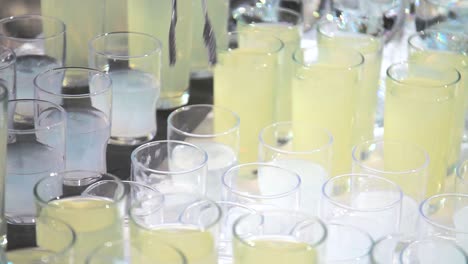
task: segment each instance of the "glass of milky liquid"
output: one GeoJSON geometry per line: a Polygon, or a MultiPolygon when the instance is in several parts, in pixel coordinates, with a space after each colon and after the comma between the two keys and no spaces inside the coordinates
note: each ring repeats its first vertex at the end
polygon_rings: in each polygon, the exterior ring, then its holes
{"type": "Polygon", "coordinates": [[[162,44],[159,40],[150,35],[134,32],[112,32],[97,36],[89,44],[89,66],[108,73],[113,82],[112,103],[112,122],[110,143],[121,145],[138,145],[153,139],[157,132],[156,115],[157,102],[160,94],[162,44]]]}
{"type": "Polygon", "coordinates": [[[9,99],[29,99],[34,98],[34,89],[33,80],[39,73],[53,68],[63,66],[65,58],[65,41],[66,29],[65,25],[62,21],[55,18],[36,15],[22,15],[0,19],[0,45],[8,47],[14,51],[17,57],[16,64],[16,96],[9,99]]]}

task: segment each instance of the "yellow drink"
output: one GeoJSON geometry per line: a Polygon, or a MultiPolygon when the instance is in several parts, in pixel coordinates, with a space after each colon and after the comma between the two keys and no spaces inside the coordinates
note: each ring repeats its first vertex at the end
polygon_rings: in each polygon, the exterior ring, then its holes
{"type": "Polygon", "coordinates": [[[234,264],[258,264],[262,263],[275,264],[311,264],[318,263],[318,258],[316,250],[308,244],[303,242],[294,241],[279,237],[264,237],[266,238],[250,239],[245,242],[239,241],[238,239],[234,239],[233,247],[234,253],[234,264]]]}
{"type": "Polygon", "coordinates": [[[41,262],[41,260],[53,260],[54,252],[37,248],[23,248],[25,249],[20,249],[9,251],[5,254],[7,255],[8,264],[30,264],[51,263],[60,263],[57,261],[45,262],[41,262]]]}

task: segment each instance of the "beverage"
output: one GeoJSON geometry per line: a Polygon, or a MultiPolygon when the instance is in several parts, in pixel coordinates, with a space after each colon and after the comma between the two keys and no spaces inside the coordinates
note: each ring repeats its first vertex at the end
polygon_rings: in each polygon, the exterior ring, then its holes
{"type": "Polygon", "coordinates": [[[150,74],[134,70],[125,71],[120,69],[119,71],[110,71],[109,74],[113,82],[112,109],[112,116],[111,137],[116,139],[143,138],[147,140],[152,139],[156,133],[156,104],[159,96],[160,88],[159,82],[150,74]]]}
{"type": "Polygon", "coordinates": [[[164,225],[150,230],[138,227],[132,222],[130,226],[131,236],[143,242],[141,245],[141,251],[146,255],[151,255],[151,251],[154,254],[161,254],[164,252],[154,252],[155,251],[153,247],[151,247],[151,243],[167,243],[172,245],[181,251],[187,259],[187,262],[191,264],[217,264],[217,252],[215,246],[215,240],[212,234],[208,231],[200,230],[197,226],[183,225],[164,225]]]}
{"type": "Polygon", "coordinates": [[[33,80],[38,74],[50,69],[62,66],[61,65],[61,62],[59,62],[53,58],[48,56],[38,55],[25,55],[21,56],[18,56],[16,62],[16,72],[17,76],[16,81],[16,91],[17,99],[34,99],[34,87],[33,80]]]}
{"type": "Polygon", "coordinates": [[[66,165],[67,170],[74,170],[79,169],[101,171],[106,171],[106,152],[107,144],[110,134],[110,124],[107,116],[102,112],[96,109],[89,108],[70,107],[66,109],[67,113],[67,136],[66,140],[67,144],[66,165]]]}
{"type": "MultiPolygon", "coordinates": [[[[118,206],[111,200],[105,198],[95,197],[89,197],[77,196],[50,201],[40,212],[40,217],[47,216],[62,220],[71,226],[76,233],[77,238],[74,248],[74,255],[77,263],[83,263],[87,255],[98,246],[108,241],[118,240],[122,238],[122,220],[118,206]]],[[[61,240],[50,240],[46,242],[49,248],[60,248],[61,240]]]]}
{"type": "Polygon", "coordinates": [[[256,264],[260,263],[279,264],[289,263],[292,264],[313,264],[319,261],[316,250],[308,244],[303,242],[293,240],[289,238],[272,236],[273,237],[266,236],[259,238],[251,238],[246,241],[241,241],[237,238],[234,239],[234,264],[256,264]]]}
{"type": "MultiPolygon", "coordinates": [[[[15,264],[38,263],[48,263],[50,262],[41,262],[41,260],[47,261],[48,260],[52,260],[53,258],[54,252],[51,251],[38,248],[22,248],[24,249],[19,249],[8,251],[7,251],[6,255],[8,262],[6,263],[11,264],[15,264]]],[[[53,262],[53,260],[51,263],[59,263],[57,262],[53,262]]]]}

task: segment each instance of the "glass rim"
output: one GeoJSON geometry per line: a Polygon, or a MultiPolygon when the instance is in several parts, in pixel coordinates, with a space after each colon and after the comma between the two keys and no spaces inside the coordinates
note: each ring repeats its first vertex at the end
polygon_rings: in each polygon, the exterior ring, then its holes
{"type": "Polygon", "coordinates": [[[424,209],[424,208],[429,202],[443,198],[462,198],[468,202],[468,194],[458,193],[441,193],[443,194],[439,194],[431,196],[422,201],[419,206],[419,212],[421,216],[424,221],[432,226],[448,231],[449,231],[462,234],[468,234],[468,230],[461,230],[456,228],[450,227],[447,226],[431,219],[426,213],[424,209]]]}
{"type": "Polygon", "coordinates": [[[121,59],[121,60],[126,59],[135,59],[148,57],[156,53],[162,53],[162,44],[160,40],[152,35],[140,32],[130,31],[115,31],[113,32],[107,32],[96,36],[91,39],[88,44],[89,49],[94,53],[101,56],[108,58],[121,59]],[[96,49],[95,45],[99,40],[103,39],[107,39],[117,35],[140,36],[149,40],[154,43],[154,49],[149,50],[148,48],[149,52],[143,52],[143,54],[133,55],[132,56],[128,55],[116,55],[111,53],[99,51],[96,49]]]}
{"type": "Polygon", "coordinates": [[[343,259],[331,260],[330,263],[348,263],[351,261],[356,261],[365,260],[368,255],[370,260],[371,259],[371,255],[372,249],[376,242],[369,233],[365,230],[355,226],[339,223],[335,222],[331,222],[327,224],[326,223],[328,238],[330,234],[330,233],[328,226],[335,226],[348,229],[349,230],[353,230],[358,232],[370,242],[370,246],[366,251],[366,252],[359,256],[343,259]]]}
{"type": "Polygon", "coordinates": [[[408,142],[404,142],[396,140],[372,139],[373,140],[368,140],[360,143],[352,147],[352,156],[353,160],[358,164],[358,166],[366,170],[377,173],[382,173],[387,174],[398,175],[414,173],[421,171],[428,168],[430,160],[429,154],[422,148],[415,144],[408,142]],[[425,156],[424,161],[422,165],[417,168],[413,169],[397,171],[394,170],[388,171],[371,167],[366,165],[362,162],[358,160],[356,152],[365,146],[376,145],[385,145],[385,143],[389,143],[392,145],[400,145],[405,146],[410,145],[413,150],[420,152],[425,156]]]}
{"type": "Polygon", "coordinates": [[[8,100],[8,108],[10,104],[12,104],[24,102],[39,103],[48,105],[50,106],[46,109],[50,109],[52,108],[60,112],[61,120],[53,124],[30,129],[18,129],[8,128],[8,133],[15,134],[28,134],[39,131],[50,130],[54,129],[58,127],[63,126],[65,131],[66,129],[66,125],[67,121],[66,112],[63,107],[52,102],[44,100],[38,99],[14,99],[12,100],[8,100]]]}
{"type": "Polygon", "coordinates": [[[334,53],[338,51],[349,54],[349,52],[352,52],[360,58],[359,62],[349,65],[345,66],[340,65],[336,67],[334,66],[327,66],[326,69],[337,70],[351,70],[356,69],[363,66],[365,62],[364,55],[356,49],[350,48],[336,49],[324,47],[320,47],[316,45],[309,46],[296,48],[292,56],[292,60],[295,64],[308,69],[313,68],[314,64],[304,63],[303,59],[299,60],[298,56],[300,52],[307,51],[315,49],[319,52],[325,50],[334,53]]]}
{"type": "MultiPolygon", "coordinates": [[[[284,13],[289,14],[294,16],[298,19],[296,23],[291,25],[296,26],[302,25],[304,21],[301,14],[292,9],[287,8],[279,6],[278,7],[274,7],[274,11],[281,11],[277,13],[284,13]]],[[[272,8],[265,5],[261,5],[263,6],[244,6],[245,10],[244,11],[233,14],[233,15],[234,20],[239,21],[237,17],[241,17],[244,15],[249,14],[249,12],[254,10],[261,9],[265,9],[272,8]]],[[[258,24],[256,23],[245,23],[245,25],[258,24]]],[[[279,21],[264,21],[267,22],[271,22],[275,23],[279,21]]],[[[261,22],[259,23],[264,23],[262,22],[261,22]]]]}
{"type": "Polygon", "coordinates": [[[195,138],[214,138],[230,134],[235,132],[239,130],[240,122],[240,118],[237,113],[227,108],[215,105],[207,104],[196,104],[192,105],[188,105],[180,107],[175,110],[171,112],[167,118],[167,128],[175,131],[179,134],[195,138]],[[176,115],[182,112],[188,111],[193,108],[206,108],[220,110],[228,114],[232,115],[236,121],[234,125],[229,129],[222,132],[209,134],[197,134],[180,130],[179,128],[173,125],[172,120],[176,115]]]}
{"type": "Polygon", "coordinates": [[[336,206],[349,210],[360,212],[378,212],[387,210],[392,208],[401,203],[403,197],[403,193],[400,187],[394,182],[389,180],[384,177],[369,174],[353,173],[348,174],[343,174],[335,176],[329,179],[323,184],[322,189],[322,194],[325,199],[329,202],[336,206]],[[387,205],[376,208],[370,208],[366,209],[356,208],[342,203],[330,197],[326,189],[331,182],[347,177],[362,177],[376,179],[380,181],[385,182],[390,185],[392,185],[394,189],[398,191],[399,195],[398,196],[398,200],[392,202],[387,205]]]}
{"type": "Polygon", "coordinates": [[[84,67],[56,67],[58,68],[53,68],[40,73],[35,77],[33,81],[35,88],[47,94],[52,95],[58,97],[71,99],[90,98],[103,94],[111,90],[112,86],[112,79],[104,72],[100,71],[96,69],[84,67]],[[53,92],[46,88],[45,88],[38,84],[38,80],[42,78],[46,78],[54,73],[61,72],[66,72],[69,71],[93,73],[95,77],[96,76],[105,77],[107,84],[97,91],[92,93],[70,94],[57,93],[53,92]]]}
{"type": "Polygon", "coordinates": [[[415,247],[418,248],[420,244],[433,243],[437,245],[441,243],[452,246],[452,250],[453,249],[460,253],[459,255],[464,257],[467,262],[468,260],[468,256],[464,249],[462,248],[456,243],[450,240],[444,239],[441,238],[436,236],[431,236],[433,237],[425,238],[418,240],[412,241],[403,247],[399,255],[399,259],[400,263],[404,264],[408,264],[408,262],[404,261],[403,257],[404,257],[406,251],[415,247]]]}
{"type": "Polygon", "coordinates": [[[146,171],[151,172],[158,174],[164,174],[175,175],[186,174],[200,169],[207,166],[208,158],[208,154],[201,148],[193,144],[184,141],[174,140],[159,140],[155,141],[151,141],[140,146],[133,150],[130,156],[132,166],[136,166],[146,171]],[[158,145],[167,145],[170,143],[175,143],[179,145],[184,145],[196,150],[202,154],[203,154],[203,161],[195,167],[190,169],[180,170],[176,171],[152,169],[142,164],[136,157],[140,152],[158,145]]]}
{"type": "MultiPolygon", "coordinates": [[[[386,76],[393,82],[406,86],[411,86],[413,85],[409,84],[404,80],[399,80],[393,76],[391,72],[395,69],[394,68],[405,66],[408,69],[410,64],[411,65],[419,67],[428,67],[427,65],[420,62],[416,62],[411,60],[409,61],[405,61],[394,63],[389,66],[386,71],[386,76]]],[[[447,72],[450,71],[454,74],[455,72],[457,77],[453,80],[443,84],[425,85],[424,86],[432,88],[436,88],[447,89],[452,86],[460,82],[461,78],[461,74],[460,73],[456,68],[452,67],[443,67],[432,65],[429,67],[434,67],[441,71],[447,72]]]]}
{"type": "Polygon", "coordinates": [[[12,65],[16,63],[16,61],[17,57],[15,52],[11,49],[5,46],[1,45],[0,46],[0,54],[8,54],[5,56],[10,57],[11,55],[12,59],[3,65],[0,64],[0,71],[8,68],[12,65]]]}
{"type": "Polygon", "coordinates": [[[297,211],[285,209],[271,209],[269,210],[262,210],[244,214],[236,219],[232,225],[232,232],[233,238],[235,238],[239,241],[244,245],[248,246],[249,248],[253,248],[254,246],[246,242],[246,240],[238,235],[236,231],[236,227],[243,221],[248,218],[254,216],[259,216],[261,217],[266,214],[280,215],[291,216],[291,215],[303,217],[306,221],[316,223],[322,228],[323,232],[323,236],[319,239],[313,244],[306,243],[311,247],[316,248],[326,241],[329,234],[328,230],[325,223],[317,216],[311,216],[307,214],[300,211],[297,211]]]}
{"type": "Polygon", "coordinates": [[[223,186],[230,192],[238,196],[257,199],[276,199],[286,197],[299,191],[302,181],[299,175],[294,171],[275,165],[269,163],[259,162],[254,162],[250,163],[246,163],[237,165],[232,167],[225,172],[222,176],[221,181],[223,186]],[[248,193],[236,190],[230,184],[226,183],[226,178],[235,171],[241,170],[246,167],[257,167],[255,168],[264,167],[268,167],[272,168],[279,169],[288,173],[289,175],[294,177],[297,181],[297,182],[292,189],[283,192],[278,194],[268,195],[260,195],[248,193]]]}
{"type": "MultiPolygon", "coordinates": [[[[467,38],[468,41],[468,34],[457,32],[452,31],[448,31],[441,29],[424,29],[426,30],[416,32],[410,35],[407,40],[407,44],[412,48],[416,50],[421,51],[429,50],[440,51],[437,49],[426,49],[422,47],[414,45],[414,41],[419,37],[426,36],[431,36],[434,34],[442,33],[462,38],[467,38]]],[[[461,54],[467,56],[468,56],[468,54],[462,53],[464,52],[448,50],[448,52],[453,53],[461,54]]],[[[445,50],[442,51],[446,52],[445,50]]]]}
{"type": "MultiPolygon", "coordinates": [[[[266,51],[256,51],[258,50],[251,51],[251,53],[256,54],[263,54],[268,55],[277,54],[282,50],[284,49],[285,45],[283,41],[279,38],[271,34],[264,32],[259,31],[255,31],[256,35],[260,35],[260,39],[268,38],[271,40],[275,40],[279,45],[279,47],[266,51]]],[[[230,31],[229,32],[222,34],[226,36],[227,36],[228,42],[229,44],[229,40],[231,36],[237,36],[245,34],[249,34],[249,32],[239,31],[230,31]]],[[[228,47],[226,48],[217,48],[218,52],[219,51],[225,52],[226,51],[230,52],[232,49],[228,47]]]]}
{"type": "MultiPolygon", "coordinates": [[[[56,200],[50,200],[46,201],[39,195],[38,190],[41,184],[55,178],[60,177],[62,182],[65,180],[65,175],[69,174],[78,173],[82,173],[96,175],[104,175],[111,178],[118,184],[123,185],[118,177],[110,173],[106,172],[95,171],[87,170],[69,170],[67,171],[61,171],[56,173],[52,176],[46,176],[37,181],[33,188],[33,192],[35,200],[38,203],[42,206],[52,206],[59,209],[65,209],[61,206],[53,205],[50,204],[51,201],[58,201],[56,200]]],[[[112,200],[110,200],[103,205],[87,209],[85,210],[93,210],[108,209],[110,205],[117,207],[120,202],[126,197],[124,191],[121,195],[112,200]]],[[[69,196],[71,197],[80,197],[82,193],[79,195],[69,196]]],[[[69,197],[65,197],[64,199],[69,197]]]]}
{"type": "Polygon", "coordinates": [[[276,152],[284,154],[308,154],[317,153],[327,149],[331,148],[334,142],[334,138],[330,131],[327,129],[313,125],[313,130],[320,130],[327,135],[328,139],[327,143],[320,147],[308,150],[295,151],[289,150],[285,150],[275,147],[270,144],[266,143],[263,136],[267,129],[275,128],[279,126],[288,126],[292,127],[292,124],[300,123],[301,122],[283,121],[279,121],[281,122],[276,122],[269,125],[261,129],[259,135],[259,142],[265,147],[276,152]]]}
{"type": "Polygon", "coordinates": [[[1,19],[0,20],[0,24],[4,24],[17,21],[33,19],[36,20],[47,21],[45,20],[51,21],[57,25],[59,25],[61,29],[56,32],[53,34],[41,37],[28,38],[14,37],[4,35],[0,33],[0,38],[3,37],[14,40],[18,40],[25,41],[25,40],[32,41],[36,40],[37,41],[52,39],[57,37],[66,33],[66,24],[61,20],[55,17],[39,15],[35,14],[24,14],[26,15],[11,16],[1,19]]]}

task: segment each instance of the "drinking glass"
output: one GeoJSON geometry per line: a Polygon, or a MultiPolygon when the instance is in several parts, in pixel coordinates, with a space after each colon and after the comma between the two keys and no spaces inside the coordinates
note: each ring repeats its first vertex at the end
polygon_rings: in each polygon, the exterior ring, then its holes
{"type": "Polygon", "coordinates": [[[204,150],[192,144],[181,141],[171,140],[163,140],[144,144],[133,151],[131,155],[131,179],[138,182],[144,183],[153,187],[164,193],[178,191],[205,194],[206,190],[206,179],[208,155],[204,150]]]}
{"type": "Polygon", "coordinates": [[[68,224],[58,219],[44,216],[36,220],[35,235],[34,241],[27,241],[32,243],[31,247],[16,248],[11,250],[7,250],[6,257],[9,260],[5,263],[12,264],[70,264],[75,263],[73,260],[73,256],[77,238],[74,229],[68,224]]]}
{"type": "Polygon", "coordinates": [[[318,263],[322,256],[319,247],[325,243],[327,235],[326,227],[320,220],[301,213],[296,211],[289,211],[285,210],[271,211],[269,210],[243,216],[234,223],[233,232],[233,243],[234,263],[239,264],[255,264],[260,263],[281,264],[288,263],[295,264],[318,263]]]}
{"type": "Polygon", "coordinates": [[[64,23],[60,20],[56,18],[36,15],[23,15],[19,16],[8,17],[0,20],[0,44],[10,48],[16,53],[16,96],[10,99],[34,99],[34,90],[33,79],[40,73],[53,68],[60,67],[64,64],[65,58],[65,42],[66,28],[64,23]]]}
{"type": "Polygon", "coordinates": [[[451,32],[468,32],[468,25],[467,27],[468,19],[468,3],[464,0],[422,0],[417,2],[415,21],[416,31],[422,31],[431,28],[453,31],[451,32]]]}
{"type": "Polygon", "coordinates": [[[362,143],[354,147],[352,154],[353,160],[353,173],[362,173],[380,176],[395,182],[403,190],[402,211],[401,232],[405,233],[414,232],[417,224],[418,212],[418,204],[426,197],[425,194],[428,174],[429,158],[428,154],[421,148],[413,144],[387,140],[370,140],[362,143]]]}
{"type": "MultiPolygon", "coordinates": [[[[162,42],[161,93],[158,103],[158,109],[169,109],[179,107],[188,103],[189,95],[189,84],[191,63],[190,63],[192,51],[192,15],[193,5],[191,0],[167,0],[155,2],[152,0],[143,0],[139,1],[134,1],[127,6],[128,24],[128,30],[132,31],[145,33],[156,37],[162,42]],[[149,24],[148,21],[154,21],[149,24]]],[[[140,44],[137,42],[131,46],[140,44]]]]}
{"type": "Polygon", "coordinates": [[[132,207],[130,211],[131,222],[130,224],[131,238],[143,242],[140,246],[142,252],[152,251],[156,250],[147,243],[156,243],[163,242],[168,243],[176,247],[186,256],[188,263],[217,264],[216,236],[218,227],[222,214],[221,210],[216,203],[201,195],[190,193],[180,193],[174,192],[165,194],[163,203],[160,209],[153,214],[140,214],[141,205],[137,204],[132,207]]]}
{"type": "Polygon", "coordinates": [[[464,99],[464,91],[460,84],[460,75],[458,71],[452,68],[448,68],[432,63],[422,63],[409,61],[394,64],[388,68],[387,72],[384,121],[384,139],[413,143],[425,149],[429,155],[430,161],[428,169],[427,195],[432,195],[444,189],[446,175],[452,174],[455,166],[451,157],[454,146],[453,142],[461,142],[462,135],[456,122],[461,115],[462,105],[459,101],[464,99]]]}
{"type": "Polygon", "coordinates": [[[135,32],[112,32],[98,36],[89,42],[89,66],[108,73],[113,82],[112,91],[112,121],[110,143],[120,145],[137,145],[152,140],[157,132],[156,115],[156,106],[160,92],[161,52],[162,47],[159,40],[149,35],[135,32]]]}
{"type": "Polygon", "coordinates": [[[456,191],[457,193],[468,194],[468,160],[465,160],[458,166],[457,170],[457,174],[455,183],[456,187],[456,191]]]}
{"type": "Polygon", "coordinates": [[[399,230],[400,213],[402,200],[402,192],[397,184],[382,177],[378,176],[363,174],[348,174],[337,176],[328,180],[323,186],[322,191],[321,216],[326,222],[330,222],[354,226],[368,232],[374,240],[388,234],[394,233],[399,230]]]}
{"type": "Polygon", "coordinates": [[[420,214],[419,233],[424,236],[436,236],[456,242],[464,250],[468,252],[468,225],[466,224],[468,221],[468,194],[451,194],[448,193],[431,196],[420,204],[420,214]]]}
{"type": "Polygon", "coordinates": [[[330,175],[333,139],[332,135],[325,129],[316,127],[311,124],[301,124],[290,122],[280,122],[269,125],[261,130],[259,137],[259,161],[283,167],[296,172],[301,178],[301,196],[300,209],[313,215],[317,215],[317,210],[320,197],[321,188],[323,184],[330,175]]]}
{"type": "Polygon", "coordinates": [[[63,108],[55,104],[46,101],[30,99],[19,99],[8,101],[8,120],[7,159],[5,185],[5,217],[9,224],[16,225],[32,224],[35,220],[36,212],[36,208],[34,203],[33,188],[37,181],[44,177],[52,176],[64,169],[65,159],[65,154],[66,114],[63,108]]]}
{"type": "Polygon", "coordinates": [[[361,83],[357,88],[355,98],[354,120],[353,141],[353,145],[363,141],[373,139],[374,135],[374,125],[376,120],[377,100],[377,92],[379,88],[380,80],[380,70],[382,61],[383,41],[383,29],[379,28],[373,30],[377,32],[372,32],[373,28],[369,25],[370,21],[362,19],[359,22],[362,27],[356,27],[355,22],[346,21],[343,17],[324,20],[317,25],[317,41],[320,47],[333,48],[338,49],[343,48],[347,49],[352,48],[360,52],[364,58],[364,63],[362,67],[362,76],[361,83]],[[365,27],[368,31],[362,29],[365,27]]]}
{"type": "Polygon", "coordinates": [[[374,242],[371,236],[365,231],[355,227],[346,225],[330,223],[326,225],[327,231],[327,238],[325,242],[324,263],[331,264],[337,263],[346,264],[366,264],[370,263],[370,251],[374,242]]]}
{"type": "Polygon", "coordinates": [[[299,175],[293,171],[278,166],[265,163],[248,163],[235,166],[228,170],[222,177],[223,191],[222,193],[223,201],[228,201],[246,205],[254,209],[272,208],[276,208],[296,210],[300,207],[300,195],[301,179],[299,175]]]}
{"type": "Polygon", "coordinates": [[[431,264],[442,263],[459,264],[463,264],[468,262],[468,257],[464,251],[454,243],[450,241],[443,240],[437,239],[426,239],[412,242],[403,249],[400,258],[400,264],[413,264],[424,263],[431,264]]]}
{"type": "Polygon", "coordinates": [[[86,264],[134,264],[187,264],[187,260],[181,251],[171,245],[159,241],[155,242],[151,241],[149,242],[143,239],[135,239],[131,240],[108,241],[94,250],[86,259],[86,264]],[[141,249],[141,245],[145,245],[149,248],[154,248],[153,252],[149,250],[145,251],[141,249]]]}
{"type": "Polygon", "coordinates": [[[291,120],[291,82],[294,69],[294,64],[291,58],[295,50],[299,48],[303,29],[303,23],[301,15],[293,10],[279,7],[273,7],[265,5],[259,5],[255,7],[247,7],[240,12],[234,15],[237,25],[238,32],[247,31],[253,31],[264,32],[276,36],[284,43],[283,58],[280,62],[280,73],[275,98],[275,121],[287,121],[291,120]]]}
{"type": "Polygon", "coordinates": [[[46,216],[59,219],[67,223],[75,230],[77,238],[74,248],[74,257],[75,263],[84,263],[86,256],[90,254],[92,250],[108,241],[122,239],[122,228],[124,189],[124,185],[120,182],[118,178],[110,174],[94,171],[75,170],[62,172],[52,177],[46,177],[37,182],[34,188],[34,194],[38,211],[38,216],[39,220],[46,216]],[[100,181],[107,181],[112,180],[120,191],[112,192],[107,192],[106,189],[98,190],[91,195],[84,193],[85,189],[90,185],[100,181]]]}
{"type": "Polygon", "coordinates": [[[372,247],[371,252],[371,263],[376,264],[389,264],[400,263],[399,261],[402,249],[406,248],[409,244],[417,239],[415,234],[411,234],[395,233],[383,237],[376,241],[372,247]]]}
{"type": "Polygon", "coordinates": [[[107,144],[110,134],[111,118],[111,89],[112,83],[110,78],[107,74],[93,69],[73,67],[65,67],[63,68],[56,68],[42,73],[37,76],[34,81],[36,94],[36,98],[50,101],[62,106],[65,110],[67,114],[66,157],[66,170],[93,170],[106,172],[106,152],[107,144]]]}
{"type": "MultiPolygon", "coordinates": [[[[5,219],[5,181],[6,177],[7,149],[7,131],[8,123],[7,125],[8,118],[7,114],[9,109],[7,109],[9,92],[4,86],[0,86],[0,168],[2,168],[0,171],[0,235],[0,249],[5,248],[7,243],[6,234],[7,233],[6,228],[7,227],[5,219]]],[[[1,251],[0,254],[1,257],[1,251]]]]}
{"type": "MultiPolygon", "coordinates": [[[[331,177],[332,176],[351,172],[351,152],[353,145],[354,117],[357,92],[361,83],[360,77],[364,61],[364,57],[358,51],[341,49],[332,49],[316,46],[297,50],[293,57],[295,64],[295,72],[292,89],[292,121],[304,124],[311,124],[328,129],[333,136],[331,177]]],[[[297,128],[307,130],[307,127],[297,128]]]]}
{"type": "MultiPolygon", "coordinates": [[[[0,46],[0,87],[3,89],[7,89],[8,92],[7,97],[11,100],[16,98],[16,55],[12,50],[3,46],[0,46]]],[[[2,90],[2,99],[4,95],[2,90]]]]}
{"type": "Polygon", "coordinates": [[[280,61],[283,55],[283,42],[271,34],[260,32],[230,32],[225,38],[229,40],[228,48],[218,48],[218,61],[214,69],[214,104],[228,108],[238,114],[243,123],[240,129],[240,146],[239,157],[240,163],[253,162],[257,160],[258,134],[263,127],[273,122],[275,111],[275,96],[279,82],[280,70],[280,61]],[[258,106],[261,101],[261,107],[258,106]]]}
{"type": "Polygon", "coordinates": [[[206,196],[214,200],[219,200],[221,197],[221,180],[222,176],[228,169],[237,164],[239,147],[239,132],[240,120],[236,113],[222,107],[211,105],[190,105],[178,109],[174,111],[169,115],[167,123],[167,136],[169,140],[178,140],[188,142],[197,146],[205,150],[208,156],[208,170],[206,188],[206,196]]]}

